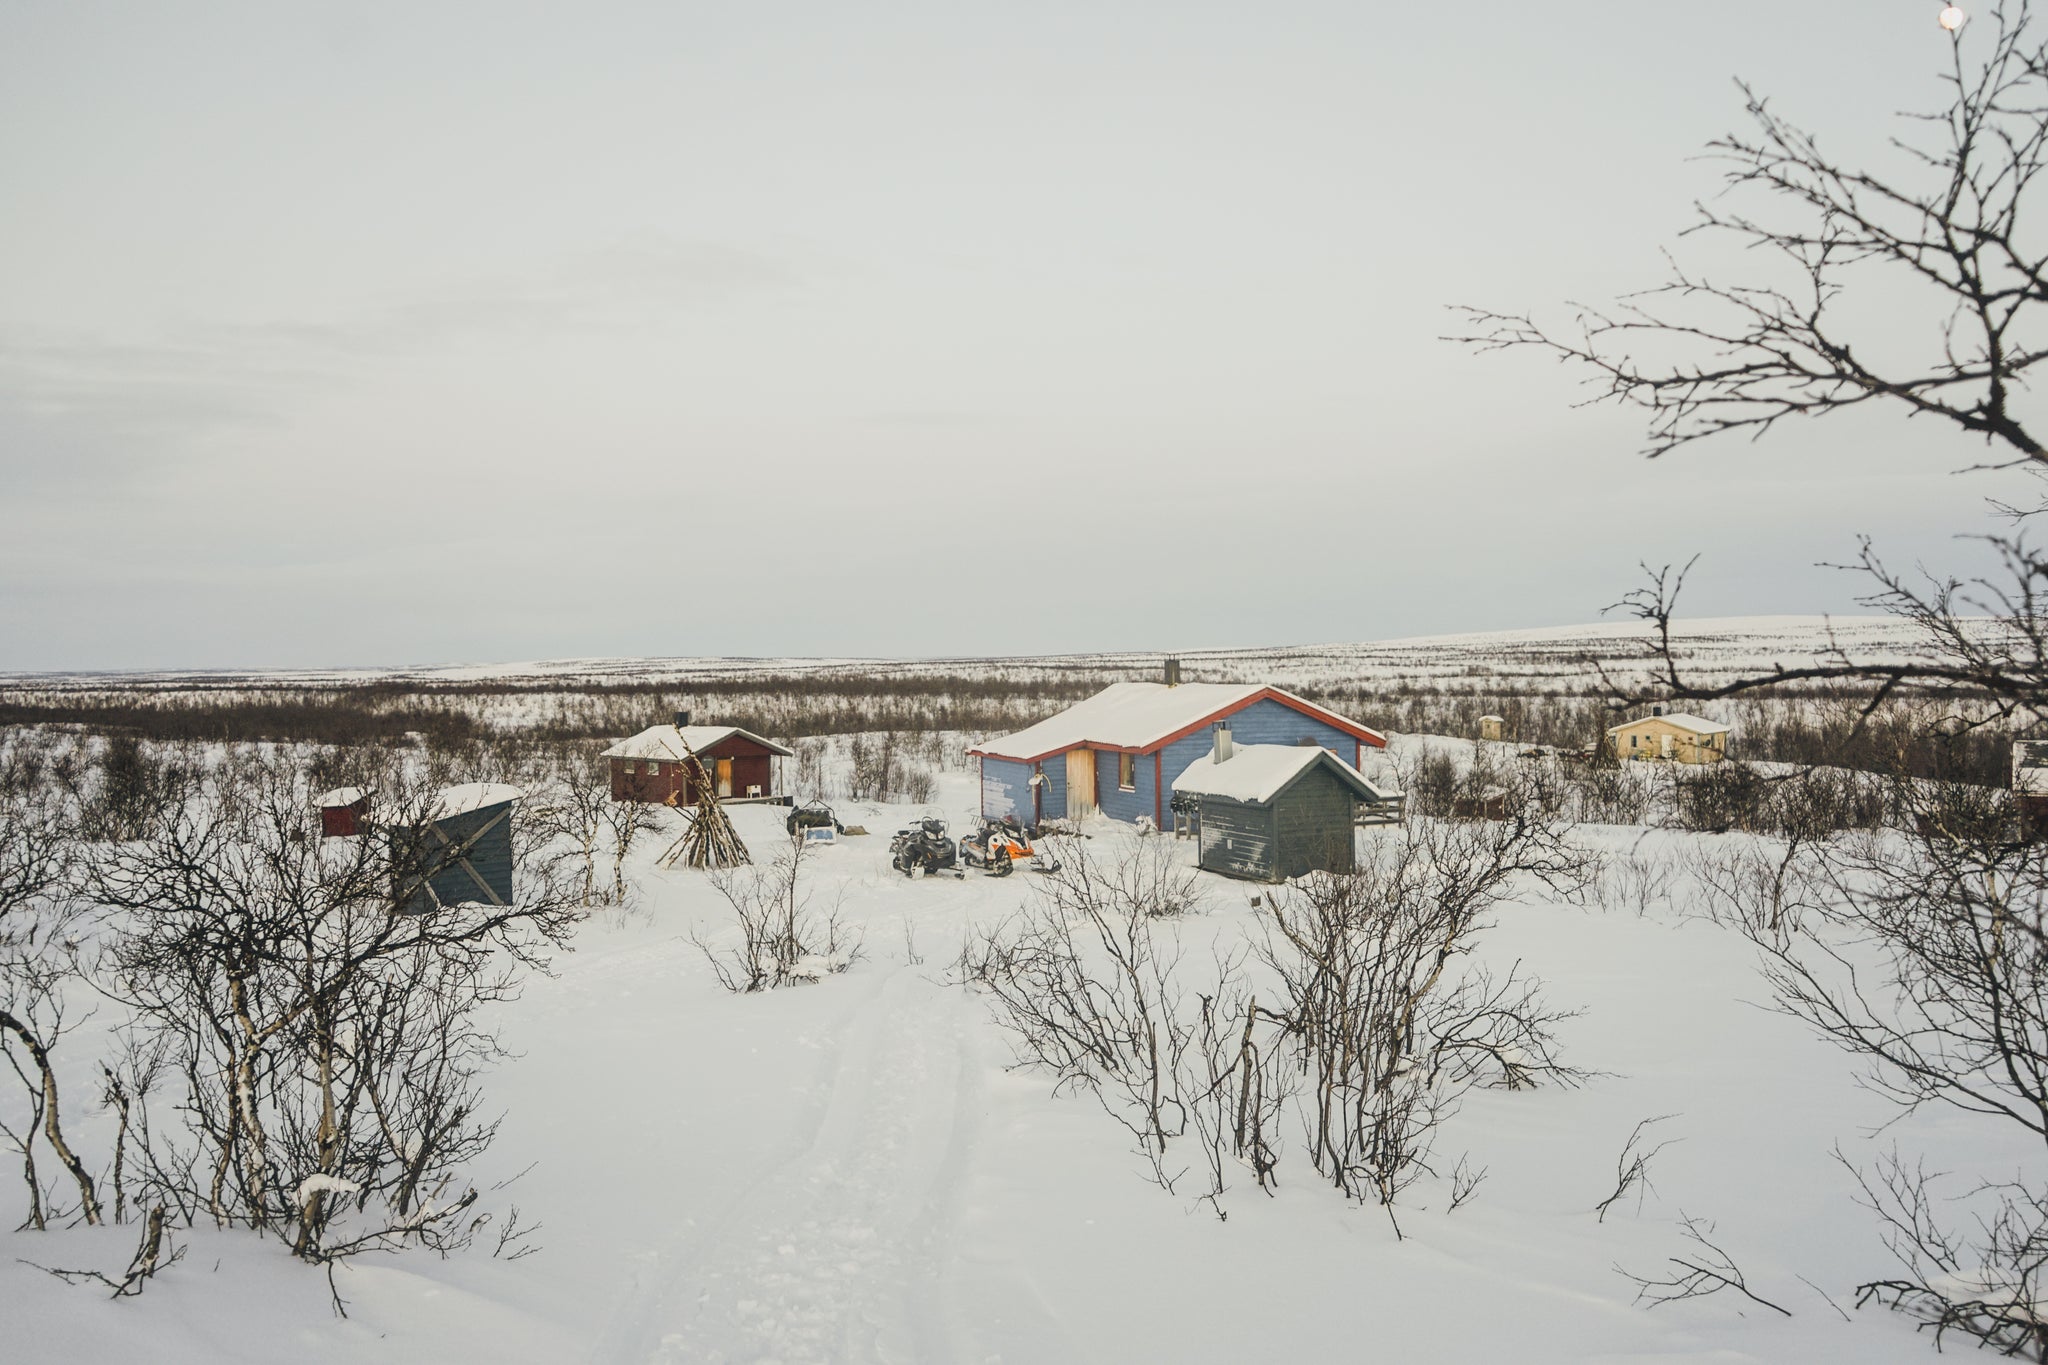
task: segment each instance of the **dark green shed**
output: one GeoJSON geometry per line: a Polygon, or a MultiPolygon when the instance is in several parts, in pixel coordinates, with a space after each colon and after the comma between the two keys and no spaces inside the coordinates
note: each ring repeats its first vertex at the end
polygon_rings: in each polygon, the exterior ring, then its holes
{"type": "Polygon", "coordinates": [[[514,860],[512,834],[513,806],[524,794],[507,784],[473,783],[444,789],[438,796],[419,827],[390,831],[398,904],[408,913],[423,913],[440,906],[475,902],[500,906],[512,903],[514,860]]]}
{"type": "Polygon", "coordinates": [[[1315,871],[1348,872],[1355,870],[1356,814],[1360,802],[1378,803],[1392,799],[1328,750],[1311,746],[1246,745],[1232,748],[1226,736],[1207,760],[1197,760],[1174,782],[1174,792],[1196,798],[1200,867],[1225,875],[1261,881],[1278,881],[1315,871]]]}

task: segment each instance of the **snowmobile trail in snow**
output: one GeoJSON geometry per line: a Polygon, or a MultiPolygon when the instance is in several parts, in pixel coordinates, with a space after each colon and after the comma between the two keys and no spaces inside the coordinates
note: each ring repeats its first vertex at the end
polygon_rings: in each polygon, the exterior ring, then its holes
{"type": "Polygon", "coordinates": [[[709,1226],[679,1240],[655,1275],[620,1309],[592,1357],[593,1365],[884,1362],[962,1359],[947,1289],[948,1249],[979,1119],[978,1065],[965,1031],[961,998],[904,967],[888,976],[849,1024],[810,1146],[742,1191],[709,1226]]]}

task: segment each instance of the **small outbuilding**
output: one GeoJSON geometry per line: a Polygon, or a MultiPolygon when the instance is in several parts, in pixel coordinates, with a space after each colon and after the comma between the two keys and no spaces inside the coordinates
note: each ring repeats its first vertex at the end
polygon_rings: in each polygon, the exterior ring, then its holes
{"type": "Polygon", "coordinates": [[[343,787],[324,793],[315,800],[321,816],[321,839],[357,836],[362,833],[367,822],[372,791],[363,788],[343,787]]]}
{"type": "Polygon", "coordinates": [[[397,904],[408,913],[424,913],[438,907],[469,903],[503,906],[512,903],[514,863],[512,820],[514,804],[524,796],[519,788],[502,783],[469,783],[439,791],[417,828],[390,829],[397,904]]]}
{"type": "Polygon", "coordinates": [[[680,712],[674,723],[654,726],[603,751],[609,761],[612,800],[685,806],[696,803],[698,771],[709,774],[714,794],[721,801],[758,801],[787,804],[788,798],[779,793],[774,759],[794,757],[793,751],[736,726],[692,725],[689,712],[680,712]]]}
{"type": "Polygon", "coordinates": [[[1209,760],[1193,763],[1173,781],[1175,796],[1195,799],[1199,867],[1223,875],[1261,881],[1278,881],[1316,871],[1346,873],[1356,870],[1356,821],[1360,803],[1391,803],[1396,794],[1379,789],[1332,752],[1319,746],[1255,744],[1235,747],[1228,728],[1218,727],[1209,760]]]}
{"type": "Polygon", "coordinates": [[[1730,725],[1687,713],[1665,713],[1660,706],[1651,715],[1610,728],[1606,733],[1616,758],[1623,760],[1655,760],[1694,764],[1718,763],[1727,757],[1730,725]]]}
{"type": "Polygon", "coordinates": [[[1486,741],[1499,741],[1503,739],[1505,723],[1505,717],[1493,714],[1479,716],[1479,739],[1486,741]]]}
{"type": "Polygon", "coordinates": [[[2048,741],[2017,741],[2013,744],[2011,786],[2019,815],[2022,834],[2028,841],[2039,840],[2048,830],[2048,741]]]}

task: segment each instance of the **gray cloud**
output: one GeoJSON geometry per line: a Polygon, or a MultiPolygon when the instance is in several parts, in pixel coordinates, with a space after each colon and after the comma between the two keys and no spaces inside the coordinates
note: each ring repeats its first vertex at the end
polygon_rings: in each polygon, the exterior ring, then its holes
{"type": "Polygon", "coordinates": [[[1946,559],[1997,485],[1947,477],[1980,454],[1918,424],[1850,419],[1646,466],[1625,415],[1580,409],[1567,374],[1440,344],[1452,301],[1522,309],[1642,287],[1711,174],[1685,157],[1740,115],[1728,78],[1743,73],[1848,151],[1880,153],[1894,110],[1933,89],[1941,42],[1927,15],[1756,0],[1575,15],[1503,0],[1403,11],[1296,1],[1268,7],[717,7],[618,0],[569,12],[455,4],[319,16],[204,2],[110,26],[63,6],[0,11],[0,513],[0,667],[338,663],[612,653],[963,653],[1325,640],[1584,620],[1632,583],[1635,563],[1707,554],[1695,588],[1701,611],[1763,612],[1853,609],[1853,587],[1811,565],[1877,533],[1903,558],[1946,559]],[[677,602],[684,560],[713,564],[718,589],[677,602]],[[967,611],[986,592],[1021,609],[967,611]]]}

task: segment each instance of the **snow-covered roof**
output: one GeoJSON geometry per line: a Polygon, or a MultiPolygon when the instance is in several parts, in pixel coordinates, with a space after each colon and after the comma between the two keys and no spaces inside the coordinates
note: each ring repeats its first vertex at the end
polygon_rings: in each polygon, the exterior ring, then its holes
{"type": "Polygon", "coordinates": [[[1607,732],[1611,734],[1653,721],[1661,721],[1681,729],[1701,734],[1727,733],[1732,729],[1730,725],[1688,713],[1667,713],[1662,715],[1645,716],[1610,728],[1607,732]]]}
{"type": "Polygon", "coordinates": [[[683,761],[690,753],[701,753],[734,736],[742,737],[762,746],[773,754],[793,758],[793,751],[737,726],[708,726],[696,725],[681,727],[671,723],[651,727],[608,748],[602,755],[609,758],[683,761]]]}
{"type": "Polygon", "coordinates": [[[1197,760],[1172,783],[1175,793],[1219,796],[1246,803],[1263,804],[1271,801],[1319,762],[1325,762],[1364,801],[1390,800],[1394,794],[1377,787],[1327,749],[1305,745],[1245,745],[1236,747],[1231,758],[1218,763],[1210,759],[1197,760]]]}
{"type": "Polygon", "coordinates": [[[1034,726],[973,746],[968,753],[1031,762],[1084,745],[1147,752],[1262,698],[1271,697],[1369,743],[1384,745],[1384,736],[1281,689],[1247,684],[1123,682],[1115,684],[1034,726]]]}
{"type": "Polygon", "coordinates": [[[426,819],[437,820],[480,810],[523,799],[523,790],[509,784],[477,782],[442,788],[428,808],[426,819]]]}
{"type": "Polygon", "coordinates": [[[2013,746],[2013,764],[2012,785],[2014,791],[2028,795],[2048,795],[2048,742],[2036,741],[2016,741],[2013,746]]]}
{"type": "Polygon", "coordinates": [[[315,799],[315,806],[324,809],[351,807],[372,793],[370,789],[355,787],[341,787],[322,794],[315,799]]]}

